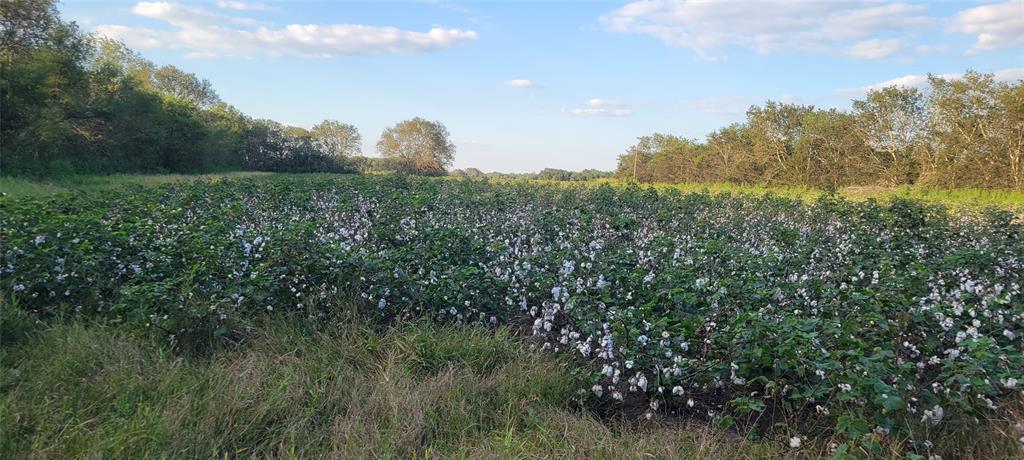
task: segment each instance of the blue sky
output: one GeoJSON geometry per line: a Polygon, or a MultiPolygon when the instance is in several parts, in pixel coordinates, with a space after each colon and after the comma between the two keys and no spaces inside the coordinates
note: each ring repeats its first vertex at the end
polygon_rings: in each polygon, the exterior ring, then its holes
{"type": "Polygon", "coordinates": [[[770,1],[511,2],[165,2],[97,2],[65,0],[62,14],[87,30],[119,39],[158,64],[172,64],[210,80],[223,99],[249,115],[309,127],[323,119],[335,119],[356,125],[364,137],[364,154],[373,155],[376,141],[384,127],[415,115],[444,122],[458,147],[454,166],[513,172],[536,171],[544,167],[613,169],[618,156],[640,136],[662,131],[700,139],[713,130],[744,118],[745,108],[768,99],[844,108],[869,87],[887,82],[919,86],[927,72],[955,76],[968,69],[995,73],[1000,80],[1024,79],[1024,0],[1001,2],[770,1]]]}

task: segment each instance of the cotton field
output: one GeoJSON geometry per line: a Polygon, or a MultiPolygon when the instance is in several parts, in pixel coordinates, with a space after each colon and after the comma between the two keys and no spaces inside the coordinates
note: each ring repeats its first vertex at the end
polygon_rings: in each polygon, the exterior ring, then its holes
{"type": "Polygon", "coordinates": [[[996,416],[1004,402],[1020,399],[1024,368],[1024,228],[1020,217],[1006,210],[958,211],[911,201],[855,203],[828,196],[810,204],[778,197],[691,194],[634,187],[558,186],[382,176],[292,177],[217,181],[34,199],[0,199],[0,254],[4,268],[0,293],[16,307],[42,318],[81,316],[105,319],[165,337],[177,347],[194,348],[220,340],[242,340],[256,319],[287,315],[318,321],[335,315],[338,301],[356,299],[363,315],[388,324],[417,319],[514,327],[534,346],[554,354],[571,355],[590,376],[578,392],[593,405],[706,420],[719,426],[767,429],[783,421],[793,449],[801,447],[801,437],[822,433],[852,440],[864,436],[905,438],[923,455],[945,428],[996,416]]]}

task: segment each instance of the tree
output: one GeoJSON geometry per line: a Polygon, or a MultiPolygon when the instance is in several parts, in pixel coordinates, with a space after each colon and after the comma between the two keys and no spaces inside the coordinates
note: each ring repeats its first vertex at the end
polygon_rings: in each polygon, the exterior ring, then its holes
{"type": "Polygon", "coordinates": [[[456,147],[449,139],[448,129],[441,123],[437,121],[430,121],[418,117],[400,122],[394,126],[385,129],[377,144],[377,151],[385,158],[398,160],[404,172],[426,175],[443,175],[454,159],[456,147]]]}
{"type": "Polygon", "coordinates": [[[332,120],[326,120],[312,127],[311,134],[314,143],[320,151],[327,155],[340,160],[346,159],[360,154],[362,139],[358,130],[355,126],[332,120]]]}
{"type": "Polygon", "coordinates": [[[76,136],[72,122],[81,115],[83,103],[88,100],[88,77],[83,65],[92,50],[87,36],[81,33],[76,24],[61,22],[53,0],[5,0],[0,9],[0,109],[0,169],[6,174],[47,174],[57,163],[67,163],[59,158],[76,136]]]}
{"type": "Polygon", "coordinates": [[[638,138],[638,142],[628,150],[626,154],[620,156],[616,176],[635,180],[641,182],[654,182],[658,181],[671,182],[693,180],[695,164],[700,161],[700,148],[694,141],[669,134],[656,133],[638,138]]]}
{"type": "Polygon", "coordinates": [[[1006,185],[1018,190],[1024,189],[1024,83],[1019,82],[1015,85],[1006,85],[998,96],[1001,109],[1001,115],[995,128],[996,138],[1000,140],[998,151],[1005,152],[1005,170],[1010,174],[1006,185]]]}
{"type": "Polygon", "coordinates": [[[595,169],[585,169],[580,171],[574,172],[572,174],[571,180],[578,181],[588,181],[603,178],[611,177],[614,173],[606,171],[602,171],[595,169]]]}
{"type": "Polygon", "coordinates": [[[768,101],[764,107],[751,107],[747,112],[749,132],[754,156],[763,172],[761,179],[764,183],[778,182],[793,183],[800,183],[801,177],[794,171],[790,161],[796,150],[796,145],[802,133],[804,117],[815,109],[809,106],[768,101]]]}
{"type": "Polygon", "coordinates": [[[758,181],[762,175],[761,162],[753,157],[753,148],[747,125],[743,123],[735,123],[710,134],[708,138],[708,167],[707,180],[714,181],[728,181],[742,183],[750,183],[758,181]]]}
{"type": "Polygon", "coordinates": [[[1003,88],[995,82],[992,75],[969,71],[962,78],[949,80],[934,76],[929,77],[931,88],[929,135],[933,148],[926,156],[924,180],[930,184],[951,187],[977,186],[984,187],[1000,186],[1005,173],[1000,171],[1004,153],[999,151],[997,127],[1003,114],[999,94],[1003,88]]]}
{"type": "Polygon", "coordinates": [[[819,187],[838,187],[858,183],[857,176],[854,171],[867,155],[868,150],[862,138],[856,130],[856,119],[852,114],[834,109],[828,110],[815,110],[806,114],[802,122],[802,133],[796,144],[796,150],[790,162],[795,172],[802,180],[794,183],[819,187]]]}
{"type": "Polygon", "coordinates": [[[173,66],[168,65],[158,68],[152,75],[152,86],[160,93],[190,102],[201,108],[211,108],[220,102],[220,98],[208,80],[198,78],[194,73],[187,73],[173,66]]]}
{"type": "Polygon", "coordinates": [[[917,88],[902,88],[893,86],[878,90],[873,90],[868,93],[865,99],[853,101],[853,111],[856,121],[855,127],[871,151],[867,165],[870,174],[886,185],[898,185],[912,182],[917,172],[914,156],[922,144],[928,120],[927,108],[923,94],[917,88]]]}
{"type": "Polygon", "coordinates": [[[229,168],[241,168],[244,160],[245,135],[249,120],[247,116],[231,105],[222,102],[200,114],[205,124],[211,131],[211,136],[204,144],[209,150],[207,163],[212,167],[220,169],[229,168]]]}
{"type": "Polygon", "coordinates": [[[252,121],[246,133],[245,164],[246,169],[263,170],[271,169],[274,164],[282,160],[286,155],[286,140],[284,132],[284,126],[274,120],[258,119],[252,121]]]}
{"type": "Polygon", "coordinates": [[[541,180],[566,181],[570,180],[572,176],[571,172],[566,170],[553,168],[545,168],[539,172],[537,178],[541,180]]]}
{"type": "Polygon", "coordinates": [[[65,25],[60,22],[55,0],[4,0],[0,13],[0,41],[5,52],[15,53],[30,48],[40,47],[48,42],[54,29],[65,25]]]}

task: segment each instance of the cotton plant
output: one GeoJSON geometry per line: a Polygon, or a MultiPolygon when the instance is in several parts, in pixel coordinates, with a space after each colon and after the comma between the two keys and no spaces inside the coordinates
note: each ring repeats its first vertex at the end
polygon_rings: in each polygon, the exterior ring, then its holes
{"type": "Polygon", "coordinates": [[[583,391],[600,404],[643,401],[649,412],[669,411],[740,423],[765,412],[787,417],[808,414],[844,436],[913,436],[920,445],[947,423],[993,415],[1005,398],[1019,394],[1024,364],[1024,230],[1021,218],[1006,212],[955,211],[914,202],[856,203],[828,198],[810,204],[774,197],[686,194],[631,188],[550,186],[386,177],[236,179],[122,192],[115,201],[100,193],[61,197],[64,202],[0,199],[0,249],[3,293],[20,308],[43,316],[68,313],[109,318],[164,334],[182,346],[210,337],[243,335],[256,316],[290,314],[316,319],[332,316],[336,299],[357,299],[362,313],[390,324],[423,317],[451,324],[522,325],[539,349],[570,356],[591,371],[583,391]]]}

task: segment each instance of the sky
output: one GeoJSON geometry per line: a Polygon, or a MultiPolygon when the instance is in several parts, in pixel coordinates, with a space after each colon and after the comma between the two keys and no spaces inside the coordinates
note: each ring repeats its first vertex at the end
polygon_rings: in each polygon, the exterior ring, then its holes
{"type": "Polygon", "coordinates": [[[782,1],[771,0],[590,2],[452,2],[440,1],[370,2],[130,2],[63,1],[63,15],[86,30],[120,40],[159,65],[171,64],[211,81],[223,100],[249,115],[307,128],[327,118],[356,125],[364,139],[363,153],[372,156],[383,128],[416,116],[445,123],[457,148],[453,167],[509,172],[532,172],[545,168],[613,170],[620,155],[640,137],[659,131],[701,140],[718,128],[743,120],[747,107],[771,100],[845,109],[868,90],[891,84],[921,86],[929,73],[955,78],[968,69],[991,73],[1004,82],[1024,79],[1024,0],[1002,2],[782,1]]]}

